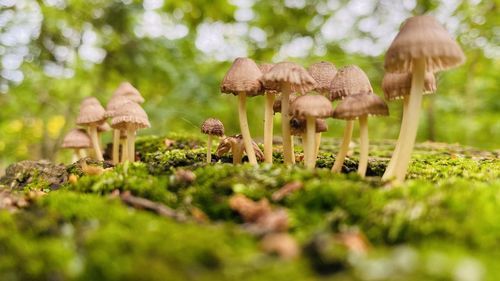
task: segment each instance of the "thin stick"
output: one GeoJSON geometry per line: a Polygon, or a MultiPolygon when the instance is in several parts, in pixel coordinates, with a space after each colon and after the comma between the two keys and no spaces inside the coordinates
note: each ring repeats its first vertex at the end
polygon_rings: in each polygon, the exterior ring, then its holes
{"type": "Polygon", "coordinates": [[[344,133],[342,143],[339,151],[337,155],[333,166],[331,171],[335,173],[337,173],[341,172],[345,158],[348,152],[353,130],[354,121],[352,120],[347,120],[346,122],[346,126],[344,130],[344,133]]]}
{"type": "Polygon", "coordinates": [[[212,144],[212,137],[209,133],[207,143],[207,152],[206,156],[207,160],[207,163],[211,163],[212,156],[211,152],[212,144]]]}
{"type": "Polygon", "coordinates": [[[321,138],[322,134],[320,131],[320,133],[316,133],[315,138],[315,151],[314,158],[316,162],[318,156],[321,142],[321,138]]]}
{"type": "Polygon", "coordinates": [[[314,153],[315,147],[315,135],[316,131],[315,122],[315,117],[309,116],[307,116],[306,119],[307,146],[306,149],[306,167],[309,169],[314,169],[315,165],[314,153]]]}
{"type": "Polygon", "coordinates": [[[273,149],[273,106],[275,98],[275,93],[266,93],[265,96],[266,100],[265,101],[265,108],[264,131],[264,159],[265,163],[272,163],[273,159],[272,155],[273,149]]]}
{"type": "Polygon", "coordinates": [[[404,96],[403,99],[403,116],[402,118],[401,127],[398,139],[396,143],[394,151],[390,160],[383,175],[382,180],[385,181],[389,180],[394,177],[395,164],[400,156],[400,149],[401,145],[402,135],[404,135],[403,128],[407,127],[403,125],[407,122],[407,116],[409,100],[409,96],[404,96]]]}
{"type": "Polygon", "coordinates": [[[127,131],[127,138],[128,156],[128,160],[131,162],[135,162],[135,130],[133,129],[128,128],[127,131]]]}
{"type": "Polygon", "coordinates": [[[285,164],[290,165],[295,163],[295,160],[293,156],[293,152],[292,139],[290,131],[290,116],[289,112],[290,94],[291,90],[289,84],[285,84],[282,90],[281,106],[282,124],[283,151],[284,161],[285,164]]]}
{"type": "Polygon", "coordinates": [[[113,129],[113,143],[112,158],[113,164],[115,164],[119,163],[119,155],[120,137],[120,130],[116,129],[113,129]]]}
{"type": "Polygon", "coordinates": [[[257,165],[257,162],[255,152],[253,148],[252,141],[250,133],[247,119],[246,108],[246,93],[242,92],[238,95],[239,97],[238,108],[240,127],[241,132],[243,139],[244,144],[250,164],[257,165]]]}
{"type": "Polygon", "coordinates": [[[368,159],[369,143],[368,128],[367,115],[364,115],[359,117],[360,133],[360,159],[358,165],[358,173],[361,177],[365,177],[366,172],[367,168],[368,159]]]}
{"type": "Polygon", "coordinates": [[[144,198],[134,196],[129,193],[131,192],[125,192],[119,195],[122,202],[134,208],[147,210],[155,213],[163,217],[170,218],[174,219],[178,221],[186,221],[187,217],[184,214],[176,212],[176,211],[160,203],[155,202],[144,198]]]}
{"type": "Polygon", "coordinates": [[[89,131],[93,147],[98,161],[104,161],[103,156],[100,148],[99,143],[97,136],[97,127],[94,125],[90,126],[89,127],[89,131]]]}

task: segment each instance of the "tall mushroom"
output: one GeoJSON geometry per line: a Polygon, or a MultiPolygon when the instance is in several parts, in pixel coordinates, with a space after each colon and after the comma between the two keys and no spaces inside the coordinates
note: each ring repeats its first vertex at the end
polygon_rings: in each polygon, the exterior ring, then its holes
{"type": "Polygon", "coordinates": [[[201,132],[204,134],[208,135],[207,146],[207,163],[211,163],[212,149],[211,151],[212,143],[212,136],[216,136],[220,137],[224,136],[224,128],[223,124],[220,120],[213,118],[209,118],[203,122],[201,128],[201,132]]]}
{"type": "MultiPolygon", "coordinates": [[[[345,98],[350,95],[362,93],[373,92],[373,90],[367,75],[358,67],[354,65],[350,65],[342,68],[338,71],[331,83],[329,99],[332,101],[345,98]]],[[[344,130],[342,143],[337,155],[333,166],[332,167],[332,172],[338,173],[341,171],[344,161],[349,149],[349,144],[351,140],[354,122],[351,120],[346,120],[346,126],[344,130]]]]}
{"type": "MultiPolygon", "coordinates": [[[[115,93],[108,102],[106,109],[106,115],[105,113],[106,118],[113,118],[116,114],[116,112],[126,104],[132,101],[124,93],[123,88],[127,88],[125,86],[121,86],[122,91],[115,91],[115,93]]],[[[120,135],[120,130],[116,128],[117,129],[113,129],[113,141],[112,160],[114,164],[120,163],[119,157],[120,135]]],[[[135,99],[133,100],[139,100],[136,95],[134,95],[135,99]]]]}
{"type": "Polygon", "coordinates": [[[306,135],[305,164],[308,169],[314,169],[316,160],[315,155],[315,149],[316,119],[330,117],[333,111],[332,104],[328,99],[321,95],[303,95],[296,99],[291,105],[290,110],[294,116],[300,117],[306,119],[306,135]]]}
{"type": "Polygon", "coordinates": [[[407,73],[412,73],[411,86],[410,94],[404,98],[407,110],[403,112],[403,122],[401,126],[398,142],[400,144],[399,151],[395,160],[394,169],[391,174],[384,175],[387,180],[394,177],[398,181],[404,181],[409,164],[416,137],[418,127],[421,105],[422,96],[424,89],[425,73],[446,70],[457,66],[463,63],[465,59],[463,52],[460,47],[453,39],[444,27],[440,25],[434,17],[427,15],[412,17],[406,20],[399,32],[391,44],[386,54],[384,67],[386,72],[407,73]]]}
{"type": "MultiPolygon", "coordinates": [[[[225,138],[221,140],[218,146],[215,154],[219,157],[231,151],[233,155],[233,164],[236,165],[242,163],[243,154],[245,151],[248,157],[248,151],[246,151],[243,140],[242,135],[236,135],[230,136],[225,138]]],[[[255,142],[252,139],[251,143],[252,145],[252,149],[255,154],[257,159],[261,160],[265,157],[263,153],[255,142]]]]}
{"type": "Polygon", "coordinates": [[[316,86],[316,82],[303,67],[295,63],[289,62],[282,62],[277,64],[268,72],[262,76],[262,80],[265,87],[275,89],[281,92],[281,102],[282,124],[283,148],[284,160],[285,164],[293,164],[295,161],[293,153],[292,141],[290,131],[290,111],[289,113],[290,97],[290,93],[298,93],[303,94],[315,88],[316,86]]]}
{"type": "Polygon", "coordinates": [[[368,115],[388,115],[388,106],[380,97],[370,92],[365,93],[350,95],[343,99],[335,109],[332,115],[335,118],[349,120],[359,119],[360,131],[360,159],[358,165],[358,174],[363,177],[365,176],[367,168],[369,144],[368,129],[368,125],[367,121],[368,115]]]}
{"type": "MultiPolygon", "coordinates": [[[[264,125],[264,161],[267,163],[272,163],[273,141],[273,112],[274,114],[273,106],[275,101],[275,97],[277,92],[275,89],[269,88],[264,87],[265,95],[265,102],[264,125]]],[[[274,65],[269,63],[259,64],[259,68],[263,74],[267,73],[274,65]]]]}
{"type": "Polygon", "coordinates": [[[262,73],[254,61],[248,58],[237,58],[233,63],[231,67],[224,77],[220,87],[222,93],[237,95],[238,97],[238,109],[240,128],[245,148],[246,149],[249,161],[253,165],[257,165],[257,161],[254,150],[252,148],[252,141],[249,129],[246,110],[246,100],[247,96],[251,97],[261,94],[262,86],[260,80],[262,73]]]}
{"type": "Polygon", "coordinates": [[[77,161],[82,158],[86,157],[85,149],[92,147],[91,140],[87,132],[83,129],[77,129],[75,128],[68,133],[64,138],[62,145],[63,148],[74,149],[73,159],[73,163],[77,161]]]}
{"type": "Polygon", "coordinates": [[[104,109],[98,100],[94,97],[86,97],[82,102],[80,108],[79,114],[76,121],[76,124],[82,126],[87,126],[89,134],[91,138],[93,148],[96,154],[97,160],[104,161],[97,134],[97,127],[103,124],[106,120],[105,113],[104,109]]]}
{"type": "Polygon", "coordinates": [[[135,162],[135,136],[137,129],[148,128],[150,127],[150,125],[147,114],[140,105],[134,102],[130,101],[117,110],[114,117],[112,118],[111,125],[114,129],[118,129],[127,132],[127,147],[122,148],[123,151],[127,150],[128,158],[130,162],[135,162]]]}
{"type": "MultiPolygon", "coordinates": [[[[411,85],[411,81],[412,73],[385,73],[382,84],[382,88],[384,92],[385,99],[390,101],[398,99],[402,99],[406,96],[410,94],[411,85]]],[[[400,151],[400,145],[399,140],[395,146],[393,156],[390,161],[384,173],[383,180],[389,180],[388,176],[393,174],[393,171],[395,163],[400,151]]],[[[424,94],[430,94],[436,91],[436,81],[433,73],[426,73],[424,80],[424,94]]],[[[407,104],[409,103],[405,102],[403,104],[404,107],[403,112],[408,111],[407,104]]]]}

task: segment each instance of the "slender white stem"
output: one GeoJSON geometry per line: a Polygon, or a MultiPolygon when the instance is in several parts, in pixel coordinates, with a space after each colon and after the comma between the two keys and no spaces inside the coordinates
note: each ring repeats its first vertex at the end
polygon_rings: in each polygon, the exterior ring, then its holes
{"type": "Polygon", "coordinates": [[[96,159],[99,161],[104,161],[103,156],[100,148],[99,143],[97,136],[97,127],[94,125],[90,126],[89,127],[89,131],[92,143],[92,145],[96,155],[96,159]]]}
{"type": "Polygon", "coordinates": [[[121,147],[122,153],[120,162],[123,163],[128,160],[128,142],[126,138],[120,141],[121,143],[121,147]]]}
{"type": "Polygon", "coordinates": [[[344,161],[349,149],[349,145],[351,141],[353,129],[354,121],[352,120],[347,120],[346,122],[346,126],[344,130],[343,138],[341,146],[339,152],[338,152],[333,166],[332,167],[331,171],[335,173],[340,173],[342,169],[344,161]]]}
{"type": "Polygon", "coordinates": [[[75,148],[72,156],[72,163],[74,163],[78,161],[80,158],[81,160],[80,153],[81,149],[76,148],[76,150],[75,148]]]}
{"type": "Polygon", "coordinates": [[[207,163],[211,163],[212,153],[211,155],[212,141],[212,137],[209,133],[207,143],[207,152],[206,156],[207,160],[207,163]]]}
{"type": "Polygon", "coordinates": [[[128,160],[131,162],[135,162],[135,130],[130,128],[128,128],[127,131],[127,144],[128,156],[128,160]]]}
{"type": "Polygon", "coordinates": [[[314,158],[316,162],[318,156],[321,142],[321,139],[322,133],[316,133],[315,138],[315,151],[314,158]]]}
{"type": "Polygon", "coordinates": [[[307,161],[307,145],[308,141],[307,136],[307,132],[301,135],[302,140],[303,154],[303,159],[304,165],[307,161]]]}
{"type": "Polygon", "coordinates": [[[281,106],[282,126],[283,149],[284,163],[288,165],[294,164],[295,162],[293,150],[292,139],[290,131],[290,115],[289,111],[290,95],[291,90],[289,84],[285,84],[282,90],[281,106]]]}
{"type": "Polygon", "coordinates": [[[113,132],[113,143],[112,158],[113,164],[115,164],[119,163],[119,155],[120,137],[120,130],[116,129],[114,129],[113,132]]]}
{"type": "Polygon", "coordinates": [[[403,129],[404,135],[401,144],[399,157],[395,166],[395,172],[396,180],[400,182],[404,181],[411,157],[411,154],[414,146],[418,128],[423,92],[425,72],[425,59],[413,59],[412,80],[412,84],[409,99],[407,121],[404,125],[406,127],[403,129]]]}
{"type": "Polygon", "coordinates": [[[272,163],[273,161],[272,152],[273,154],[273,106],[275,98],[275,93],[265,93],[265,108],[264,131],[264,159],[265,163],[272,163]]]}
{"type": "Polygon", "coordinates": [[[241,132],[245,148],[249,161],[249,163],[253,165],[257,165],[257,162],[255,152],[253,148],[252,141],[250,133],[247,119],[246,108],[246,93],[242,92],[238,95],[239,97],[238,108],[240,127],[241,132]]]}
{"type": "Polygon", "coordinates": [[[316,131],[315,122],[315,117],[310,116],[306,116],[306,132],[307,136],[306,159],[306,167],[309,169],[314,169],[316,163],[315,162],[314,153],[315,155],[315,135],[316,131]]]}
{"type": "Polygon", "coordinates": [[[395,164],[400,156],[400,150],[402,137],[404,134],[403,129],[407,127],[404,125],[407,121],[407,117],[409,100],[409,96],[404,96],[403,99],[403,114],[400,131],[399,135],[394,151],[390,160],[383,175],[382,180],[386,181],[389,180],[394,177],[395,164]]]}
{"type": "Polygon", "coordinates": [[[81,160],[81,158],[86,158],[87,156],[85,150],[81,149],[78,149],[78,156],[81,160]]]}
{"type": "Polygon", "coordinates": [[[360,133],[360,157],[358,165],[358,173],[361,177],[365,177],[368,162],[369,142],[368,128],[367,115],[364,115],[359,117],[360,133]]]}

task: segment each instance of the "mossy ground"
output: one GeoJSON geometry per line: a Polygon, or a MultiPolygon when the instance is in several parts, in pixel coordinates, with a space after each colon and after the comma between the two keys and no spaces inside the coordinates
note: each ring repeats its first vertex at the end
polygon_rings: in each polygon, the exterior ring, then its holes
{"type": "Polygon", "coordinates": [[[99,175],[86,175],[75,165],[67,166],[67,172],[80,177],[72,183],[66,181],[55,189],[42,179],[32,179],[22,188],[11,189],[9,184],[2,189],[12,196],[26,196],[33,190],[47,190],[47,195],[30,199],[30,203],[14,211],[0,208],[0,280],[316,280],[496,280],[499,275],[500,244],[500,161],[497,154],[454,145],[424,143],[417,146],[409,172],[409,180],[401,186],[387,188],[380,180],[393,146],[390,142],[373,143],[367,178],[362,180],[355,173],[357,152],[347,161],[342,174],[332,175],[328,168],[332,165],[337,146],[337,142],[326,140],[322,148],[316,171],[307,171],[299,165],[292,168],[282,166],[279,150],[274,154],[277,164],[254,167],[248,165],[232,166],[230,156],[213,159],[219,163],[204,164],[205,146],[203,137],[172,135],[167,138],[174,141],[167,148],[164,137],[144,137],[138,140],[137,150],[143,162],[120,165],[99,175]],[[302,251],[298,258],[287,260],[262,252],[259,242],[260,237],[247,231],[239,215],[229,207],[229,198],[235,194],[242,194],[254,200],[266,198],[276,207],[286,208],[289,216],[289,232],[297,241],[302,251]],[[181,222],[126,206],[112,193],[116,190],[129,191],[134,195],[159,202],[187,216],[189,220],[181,222]],[[361,233],[370,244],[367,252],[362,254],[338,246],[335,233],[361,233]],[[271,195],[288,182],[301,181],[304,187],[278,202],[272,201],[271,195]],[[192,182],[176,177],[179,169],[192,170],[197,178],[192,182]]]}

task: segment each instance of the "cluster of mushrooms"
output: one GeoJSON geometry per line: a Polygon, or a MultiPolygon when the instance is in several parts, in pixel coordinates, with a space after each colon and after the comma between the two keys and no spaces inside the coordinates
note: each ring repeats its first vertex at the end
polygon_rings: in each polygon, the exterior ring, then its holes
{"type": "MultiPolygon", "coordinates": [[[[211,136],[223,137],[216,153],[220,155],[232,150],[234,163],[241,163],[241,157],[245,151],[250,163],[257,166],[257,159],[272,164],[273,142],[273,114],[281,112],[281,121],[284,163],[288,165],[295,164],[292,135],[301,136],[304,148],[304,165],[310,169],[314,169],[321,139],[321,133],[328,129],[325,119],[330,117],[346,120],[343,139],[331,172],[340,172],[347,154],[355,120],[359,120],[360,138],[360,157],[357,172],[364,178],[367,169],[369,145],[368,136],[368,116],[383,116],[389,114],[387,104],[374,93],[367,75],[357,66],[349,65],[337,70],[333,63],[323,61],[310,65],[307,70],[298,64],[291,62],[258,65],[250,58],[237,58],[223,79],[220,88],[222,93],[235,95],[238,99],[238,111],[241,135],[225,137],[223,124],[218,120],[211,118],[202,123],[202,132],[209,135],[207,154],[207,161],[211,163],[211,136]],[[246,98],[260,95],[265,95],[264,130],[264,151],[262,152],[251,138],[246,111],[246,98]],[[334,109],[331,102],[341,100],[334,109]]],[[[427,15],[408,18],[386,53],[384,66],[385,70],[382,87],[387,100],[403,99],[403,116],[399,136],[394,152],[383,177],[384,180],[404,181],[414,145],[418,126],[422,95],[435,92],[436,84],[434,73],[455,67],[463,63],[465,57],[460,47],[434,17],[427,15]]]]}
{"type": "Polygon", "coordinates": [[[75,150],[73,160],[75,161],[91,156],[99,161],[104,161],[100,134],[104,132],[113,130],[112,160],[113,164],[122,163],[125,161],[135,162],[135,137],[137,129],[150,128],[150,123],[147,114],[140,105],[144,100],[139,91],[128,82],[123,82],[117,88],[108,102],[105,109],[96,97],[87,97],[81,102],[78,116],[76,120],[76,125],[81,127],[72,129],[66,136],[63,141],[62,147],[75,150]]]}

